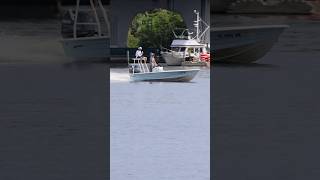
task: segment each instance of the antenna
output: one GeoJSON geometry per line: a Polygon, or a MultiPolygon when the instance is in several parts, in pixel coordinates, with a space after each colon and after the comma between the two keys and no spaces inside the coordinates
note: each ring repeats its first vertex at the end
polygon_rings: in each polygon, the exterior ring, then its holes
{"type": "Polygon", "coordinates": [[[197,41],[200,41],[199,36],[199,23],[200,21],[199,12],[196,11],[198,10],[194,10],[194,12],[196,15],[196,21],[194,21],[194,25],[196,29],[196,37],[197,41]]]}
{"type": "Polygon", "coordinates": [[[200,18],[200,13],[196,10],[194,10],[194,12],[196,15],[196,21],[194,21],[194,24],[193,24],[196,29],[196,34],[194,38],[192,39],[196,39],[199,43],[201,40],[201,39],[210,28],[210,26],[204,21],[200,18]],[[204,28],[204,30],[200,30],[200,28],[204,28]],[[200,24],[201,23],[203,24],[200,24]]]}

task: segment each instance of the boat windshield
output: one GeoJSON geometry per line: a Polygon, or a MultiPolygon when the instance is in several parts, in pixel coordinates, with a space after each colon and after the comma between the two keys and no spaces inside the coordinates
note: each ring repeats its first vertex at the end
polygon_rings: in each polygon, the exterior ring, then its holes
{"type": "Polygon", "coordinates": [[[177,51],[175,52],[179,51],[179,48],[178,47],[174,47],[170,49],[173,51],[177,51]]]}
{"type": "Polygon", "coordinates": [[[171,50],[173,51],[180,52],[184,52],[186,49],[186,47],[172,47],[171,50]]]}
{"type": "Polygon", "coordinates": [[[194,48],[188,48],[188,53],[194,53],[194,48]]]}

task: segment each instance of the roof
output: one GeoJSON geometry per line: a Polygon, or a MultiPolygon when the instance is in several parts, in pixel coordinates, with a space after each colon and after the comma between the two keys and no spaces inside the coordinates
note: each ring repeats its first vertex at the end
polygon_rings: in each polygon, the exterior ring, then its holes
{"type": "Polygon", "coordinates": [[[203,44],[202,44],[193,39],[186,40],[182,39],[176,39],[175,41],[174,39],[171,45],[171,47],[191,47],[189,46],[194,47],[202,47],[205,45],[203,44]]]}

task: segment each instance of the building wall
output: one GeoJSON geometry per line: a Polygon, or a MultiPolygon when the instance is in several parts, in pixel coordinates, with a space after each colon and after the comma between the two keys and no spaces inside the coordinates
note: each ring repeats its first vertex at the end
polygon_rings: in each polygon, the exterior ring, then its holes
{"type": "MultiPolygon", "coordinates": [[[[111,0],[110,4],[111,26],[111,47],[126,47],[128,29],[132,21],[136,14],[149,10],[157,8],[162,8],[172,10],[180,13],[183,17],[189,29],[193,27],[193,21],[195,17],[193,10],[196,9],[204,14],[203,17],[209,24],[210,20],[210,0],[111,0]]],[[[208,44],[209,42],[210,38],[208,32],[207,39],[208,44]]]]}

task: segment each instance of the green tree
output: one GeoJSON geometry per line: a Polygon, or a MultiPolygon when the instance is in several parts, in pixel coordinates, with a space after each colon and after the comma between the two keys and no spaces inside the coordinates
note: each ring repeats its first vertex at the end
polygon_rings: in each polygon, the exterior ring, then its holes
{"type": "Polygon", "coordinates": [[[174,38],[173,30],[177,28],[186,28],[186,25],[181,15],[175,12],[170,11],[163,9],[154,9],[156,10],[148,11],[141,13],[137,14],[133,20],[128,32],[128,40],[127,44],[129,48],[134,48],[138,46],[141,46],[149,48],[158,48],[162,46],[168,48],[174,38]]]}
{"type": "Polygon", "coordinates": [[[130,28],[128,34],[128,39],[127,46],[131,48],[138,47],[140,43],[139,39],[132,35],[131,30],[130,28]]]}

